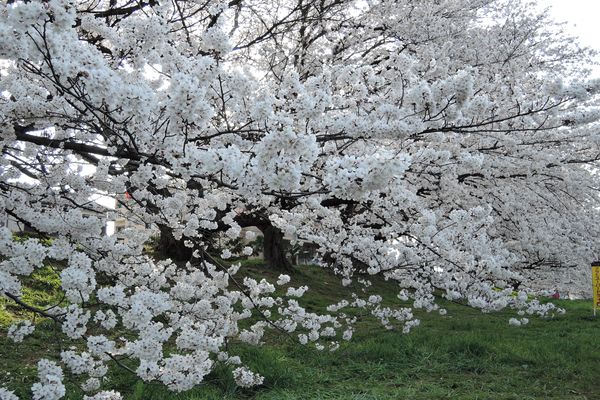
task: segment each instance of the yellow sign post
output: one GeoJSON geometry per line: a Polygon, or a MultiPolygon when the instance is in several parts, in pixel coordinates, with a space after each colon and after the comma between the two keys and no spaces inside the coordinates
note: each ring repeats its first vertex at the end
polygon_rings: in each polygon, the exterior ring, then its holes
{"type": "Polygon", "coordinates": [[[600,306],[600,260],[592,263],[591,268],[592,266],[592,276],[593,296],[594,316],[596,316],[596,311],[600,306]]]}

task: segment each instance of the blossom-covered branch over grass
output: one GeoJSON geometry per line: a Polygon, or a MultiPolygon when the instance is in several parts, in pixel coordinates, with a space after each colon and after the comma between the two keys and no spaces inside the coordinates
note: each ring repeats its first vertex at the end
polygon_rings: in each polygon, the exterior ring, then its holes
{"type": "MultiPolygon", "coordinates": [[[[263,378],[226,350],[231,339],[260,345],[265,329],[278,329],[304,343],[335,350],[340,339],[351,339],[354,320],[345,313],[346,307],[365,307],[389,329],[398,324],[406,333],[419,322],[412,313],[415,308],[446,313],[436,303],[434,293],[489,312],[512,306],[523,315],[551,313],[553,306],[528,300],[532,267],[551,261],[584,266],[592,256],[599,227],[596,165],[600,158],[597,99],[599,82],[587,81],[585,66],[592,56],[526,3],[501,0],[346,1],[342,0],[128,1],[47,0],[9,3],[0,7],[0,125],[3,155],[0,168],[0,213],[27,225],[40,237],[15,241],[7,228],[0,229],[0,293],[33,314],[52,319],[78,348],[62,352],[55,361],[40,360],[39,381],[32,388],[35,399],[57,399],[64,396],[63,371],[68,369],[92,399],[118,399],[117,392],[98,391],[108,363],[116,363],[147,381],[158,381],[178,392],[200,384],[218,362],[236,366],[233,379],[243,388],[261,383],[263,378]],[[293,286],[288,276],[281,275],[276,286],[264,280],[236,279],[236,266],[228,267],[211,257],[210,244],[217,234],[233,242],[251,224],[315,244],[323,261],[346,285],[358,279],[367,291],[331,305],[326,316],[307,311],[296,299],[311,288],[293,286]],[[99,194],[120,198],[128,212],[178,248],[177,257],[155,260],[143,250],[151,230],[134,228],[123,233],[124,242],[104,234],[99,218],[89,215],[99,194]],[[66,265],[59,273],[66,300],[48,309],[38,309],[21,300],[22,279],[51,261],[66,265]],[[368,275],[381,275],[398,282],[398,297],[411,306],[388,307],[376,293],[369,293],[368,275]]],[[[27,322],[10,329],[15,340],[20,341],[34,329],[27,322]]]]}

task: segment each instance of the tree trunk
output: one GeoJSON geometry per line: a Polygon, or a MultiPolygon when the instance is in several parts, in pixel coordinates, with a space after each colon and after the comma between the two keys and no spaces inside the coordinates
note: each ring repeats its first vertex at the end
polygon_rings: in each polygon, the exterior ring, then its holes
{"type": "Polygon", "coordinates": [[[255,214],[241,214],[236,217],[236,222],[242,227],[249,227],[253,226],[259,229],[263,235],[263,254],[265,262],[269,268],[276,270],[289,272],[293,270],[292,264],[286,255],[287,247],[283,237],[283,233],[278,229],[272,225],[270,220],[266,217],[255,214]]]}
{"type": "Polygon", "coordinates": [[[177,240],[173,237],[171,228],[164,225],[159,225],[160,235],[157,251],[161,258],[169,258],[176,262],[186,262],[191,260],[193,253],[193,248],[186,247],[183,240],[177,240]]]}
{"type": "Polygon", "coordinates": [[[283,237],[283,232],[269,224],[267,225],[257,226],[263,234],[264,238],[263,250],[265,262],[269,268],[282,271],[291,271],[293,268],[291,263],[286,256],[286,246],[283,237]]]}

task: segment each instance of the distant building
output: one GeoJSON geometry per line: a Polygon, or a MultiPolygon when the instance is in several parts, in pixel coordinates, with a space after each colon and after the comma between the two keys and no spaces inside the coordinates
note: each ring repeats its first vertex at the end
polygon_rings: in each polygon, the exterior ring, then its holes
{"type": "Polygon", "coordinates": [[[134,201],[128,193],[123,194],[125,195],[119,195],[115,200],[114,210],[109,215],[109,227],[113,228],[108,231],[109,235],[115,234],[118,240],[125,240],[123,233],[126,229],[143,230],[157,230],[156,228],[146,223],[133,213],[132,213],[127,204],[134,201]]]}
{"type": "Polygon", "coordinates": [[[19,221],[15,218],[8,214],[4,214],[0,221],[0,227],[7,227],[10,231],[14,233],[26,232],[30,232],[33,230],[30,226],[19,221]]]}

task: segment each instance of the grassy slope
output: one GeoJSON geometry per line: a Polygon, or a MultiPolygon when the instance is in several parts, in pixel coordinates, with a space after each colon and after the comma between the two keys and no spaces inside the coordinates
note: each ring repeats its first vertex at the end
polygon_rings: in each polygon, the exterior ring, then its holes
{"type": "MultiPolygon", "coordinates": [[[[321,352],[295,344],[281,337],[273,335],[266,338],[271,345],[260,349],[249,346],[236,345],[239,354],[255,370],[265,376],[265,384],[260,388],[245,390],[235,387],[228,371],[222,368],[215,371],[204,386],[183,394],[172,394],[155,385],[144,384],[122,370],[112,369],[104,386],[119,389],[129,399],[141,400],[166,399],[196,400],[203,399],[404,399],[600,399],[600,319],[591,318],[590,302],[564,302],[560,304],[568,310],[567,314],[549,320],[533,319],[527,327],[517,328],[508,326],[509,313],[485,315],[464,306],[448,304],[448,316],[422,315],[422,325],[407,336],[395,331],[386,331],[368,317],[362,320],[353,340],[333,353],[321,352]]],[[[34,380],[35,362],[40,356],[49,355],[61,345],[53,339],[51,323],[42,322],[33,337],[18,345],[8,342],[4,334],[0,332],[0,385],[17,389],[24,399],[29,398],[28,388],[34,380]]],[[[293,278],[293,285],[309,284],[311,288],[305,296],[305,304],[316,310],[338,299],[338,294],[349,291],[340,287],[335,278],[316,267],[303,267],[293,278]]],[[[56,278],[49,270],[38,276],[26,294],[40,305],[49,304],[55,297],[56,278]]],[[[5,325],[16,316],[9,303],[0,303],[0,324],[5,325]]],[[[386,294],[391,300],[395,293],[393,284],[376,281],[375,290],[386,294]]],[[[265,276],[265,271],[258,266],[249,266],[245,273],[258,277],[265,276]]],[[[77,399],[83,397],[79,392],[69,398],[77,399]]],[[[272,278],[278,275],[267,271],[272,278]]]]}

